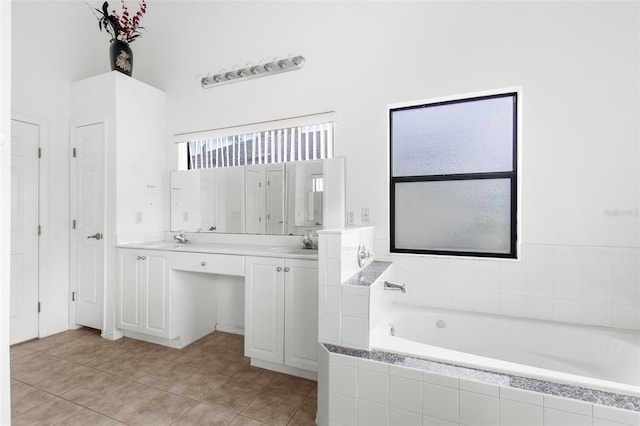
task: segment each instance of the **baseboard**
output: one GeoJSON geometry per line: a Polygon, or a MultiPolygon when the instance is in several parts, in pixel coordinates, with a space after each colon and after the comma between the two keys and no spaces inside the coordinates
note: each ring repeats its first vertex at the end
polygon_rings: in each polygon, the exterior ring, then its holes
{"type": "Polygon", "coordinates": [[[173,348],[180,349],[187,345],[182,343],[181,338],[171,339],[163,338],[144,334],[125,330],[124,332],[124,336],[134,339],[170,347],[173,348]]]}
{"type": "Polygon", "coordinates": [[[233,334],[240,335],[244,335],[244,329],[242,328],[217,323],[214,330],[218,331],[233,334]]]}
{"type": "Polygon", "coordinates": [[[255,358],[251,358],[251,365],[257,367],[266,369],[303,378],[315,381],[317,381],[317,372],[310,371],[271,362],[267,361],[260,360],[255,358]]]}
{"type": "Polygon", "coordinates": [[[101,334],[101,337],[108,340],[114,341],[124,337],[124,334],[118,330],[114,330],[110,331],[107,332],[103,330],[101,334]]]}

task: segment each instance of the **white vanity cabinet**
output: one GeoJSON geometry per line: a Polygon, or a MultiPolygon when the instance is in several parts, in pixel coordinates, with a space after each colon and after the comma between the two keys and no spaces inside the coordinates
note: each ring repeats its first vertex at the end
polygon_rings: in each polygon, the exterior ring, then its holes
{"type": "Polygon", "coordinates": [[[260,361],[310,371],[317,372],[317,337],[318,271],[317,261],[311,260],[272,258],[265,257],[245,257],[245,356],[251,357],[253,364],[269,368],[274,366],[259,363],[260,361]]]}
{"type": "Polygon", "coordinates": [[[119,270],[117,289],[117,327],[121,329],[169,339],[173,338],[172,332],[171,309],[171,283],[170,264],[168,254],[162,252],[150,250],[118,249],[119,270]]]}

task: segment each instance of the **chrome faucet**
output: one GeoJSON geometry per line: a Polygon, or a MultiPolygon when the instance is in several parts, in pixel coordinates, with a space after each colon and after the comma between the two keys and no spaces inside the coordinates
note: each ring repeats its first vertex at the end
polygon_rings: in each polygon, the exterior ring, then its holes
{"type": "Polygon", "coordinates": [[[384,290],[395,290],[403,292],[401,293],[406,293],[405,284],[396,283],[388,281],[384,281],[384,290]]]}
{"type": "Polygon", "coordinates": [[[364,244],[360,243],[357,250],[357,259],[359,267],[363,267],[368,260],[373,259],[373,253],[369,250],[367,250],[364,244]]]}
{"type": "Polygon", "coordinates": [[[304,250],[305,249],[314,249],[313,239],[312,239],[311,235],[305,235],[302,242],[304,250]]]}
{"type": "Polygon", "coordinates": [[[174,236],[174,240],[175,240],[179,243],[186,244],[190,244],[190,242],[182,231],[178,231],[180,232],[174,236]]]}

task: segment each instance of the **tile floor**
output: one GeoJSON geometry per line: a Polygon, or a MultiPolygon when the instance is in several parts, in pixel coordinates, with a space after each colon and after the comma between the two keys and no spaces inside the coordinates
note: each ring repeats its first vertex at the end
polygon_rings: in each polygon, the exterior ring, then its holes
{"type": "Polygon", "coordinates": [[[244,426],[273,425],[314,425],[317,402],[317,388],[315,382],[250,366],[249,359],[243,356],[243,336],[215,332],[180,350],[125,338],[115,341],[103,340],[95,330],[84,328],[13,346],[11,350],[12,425],[177,425],[225,425],[244,426]]]}

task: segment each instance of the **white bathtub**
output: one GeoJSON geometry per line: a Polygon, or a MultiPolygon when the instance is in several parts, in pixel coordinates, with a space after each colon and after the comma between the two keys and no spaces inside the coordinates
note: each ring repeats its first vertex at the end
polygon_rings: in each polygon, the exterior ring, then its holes
{"type": "Polygon", "coordinates": [[[608,391],[640,396],[640,333],[636,332],[507,317],[495,315],[470,313],[393,304],[389,310],[378,315],[376,327],[371,336],[371,348],[480,369],[552,381],[608,391]],[[391,337],[389,323],[393,325],[395,335],[391,337]]]}

